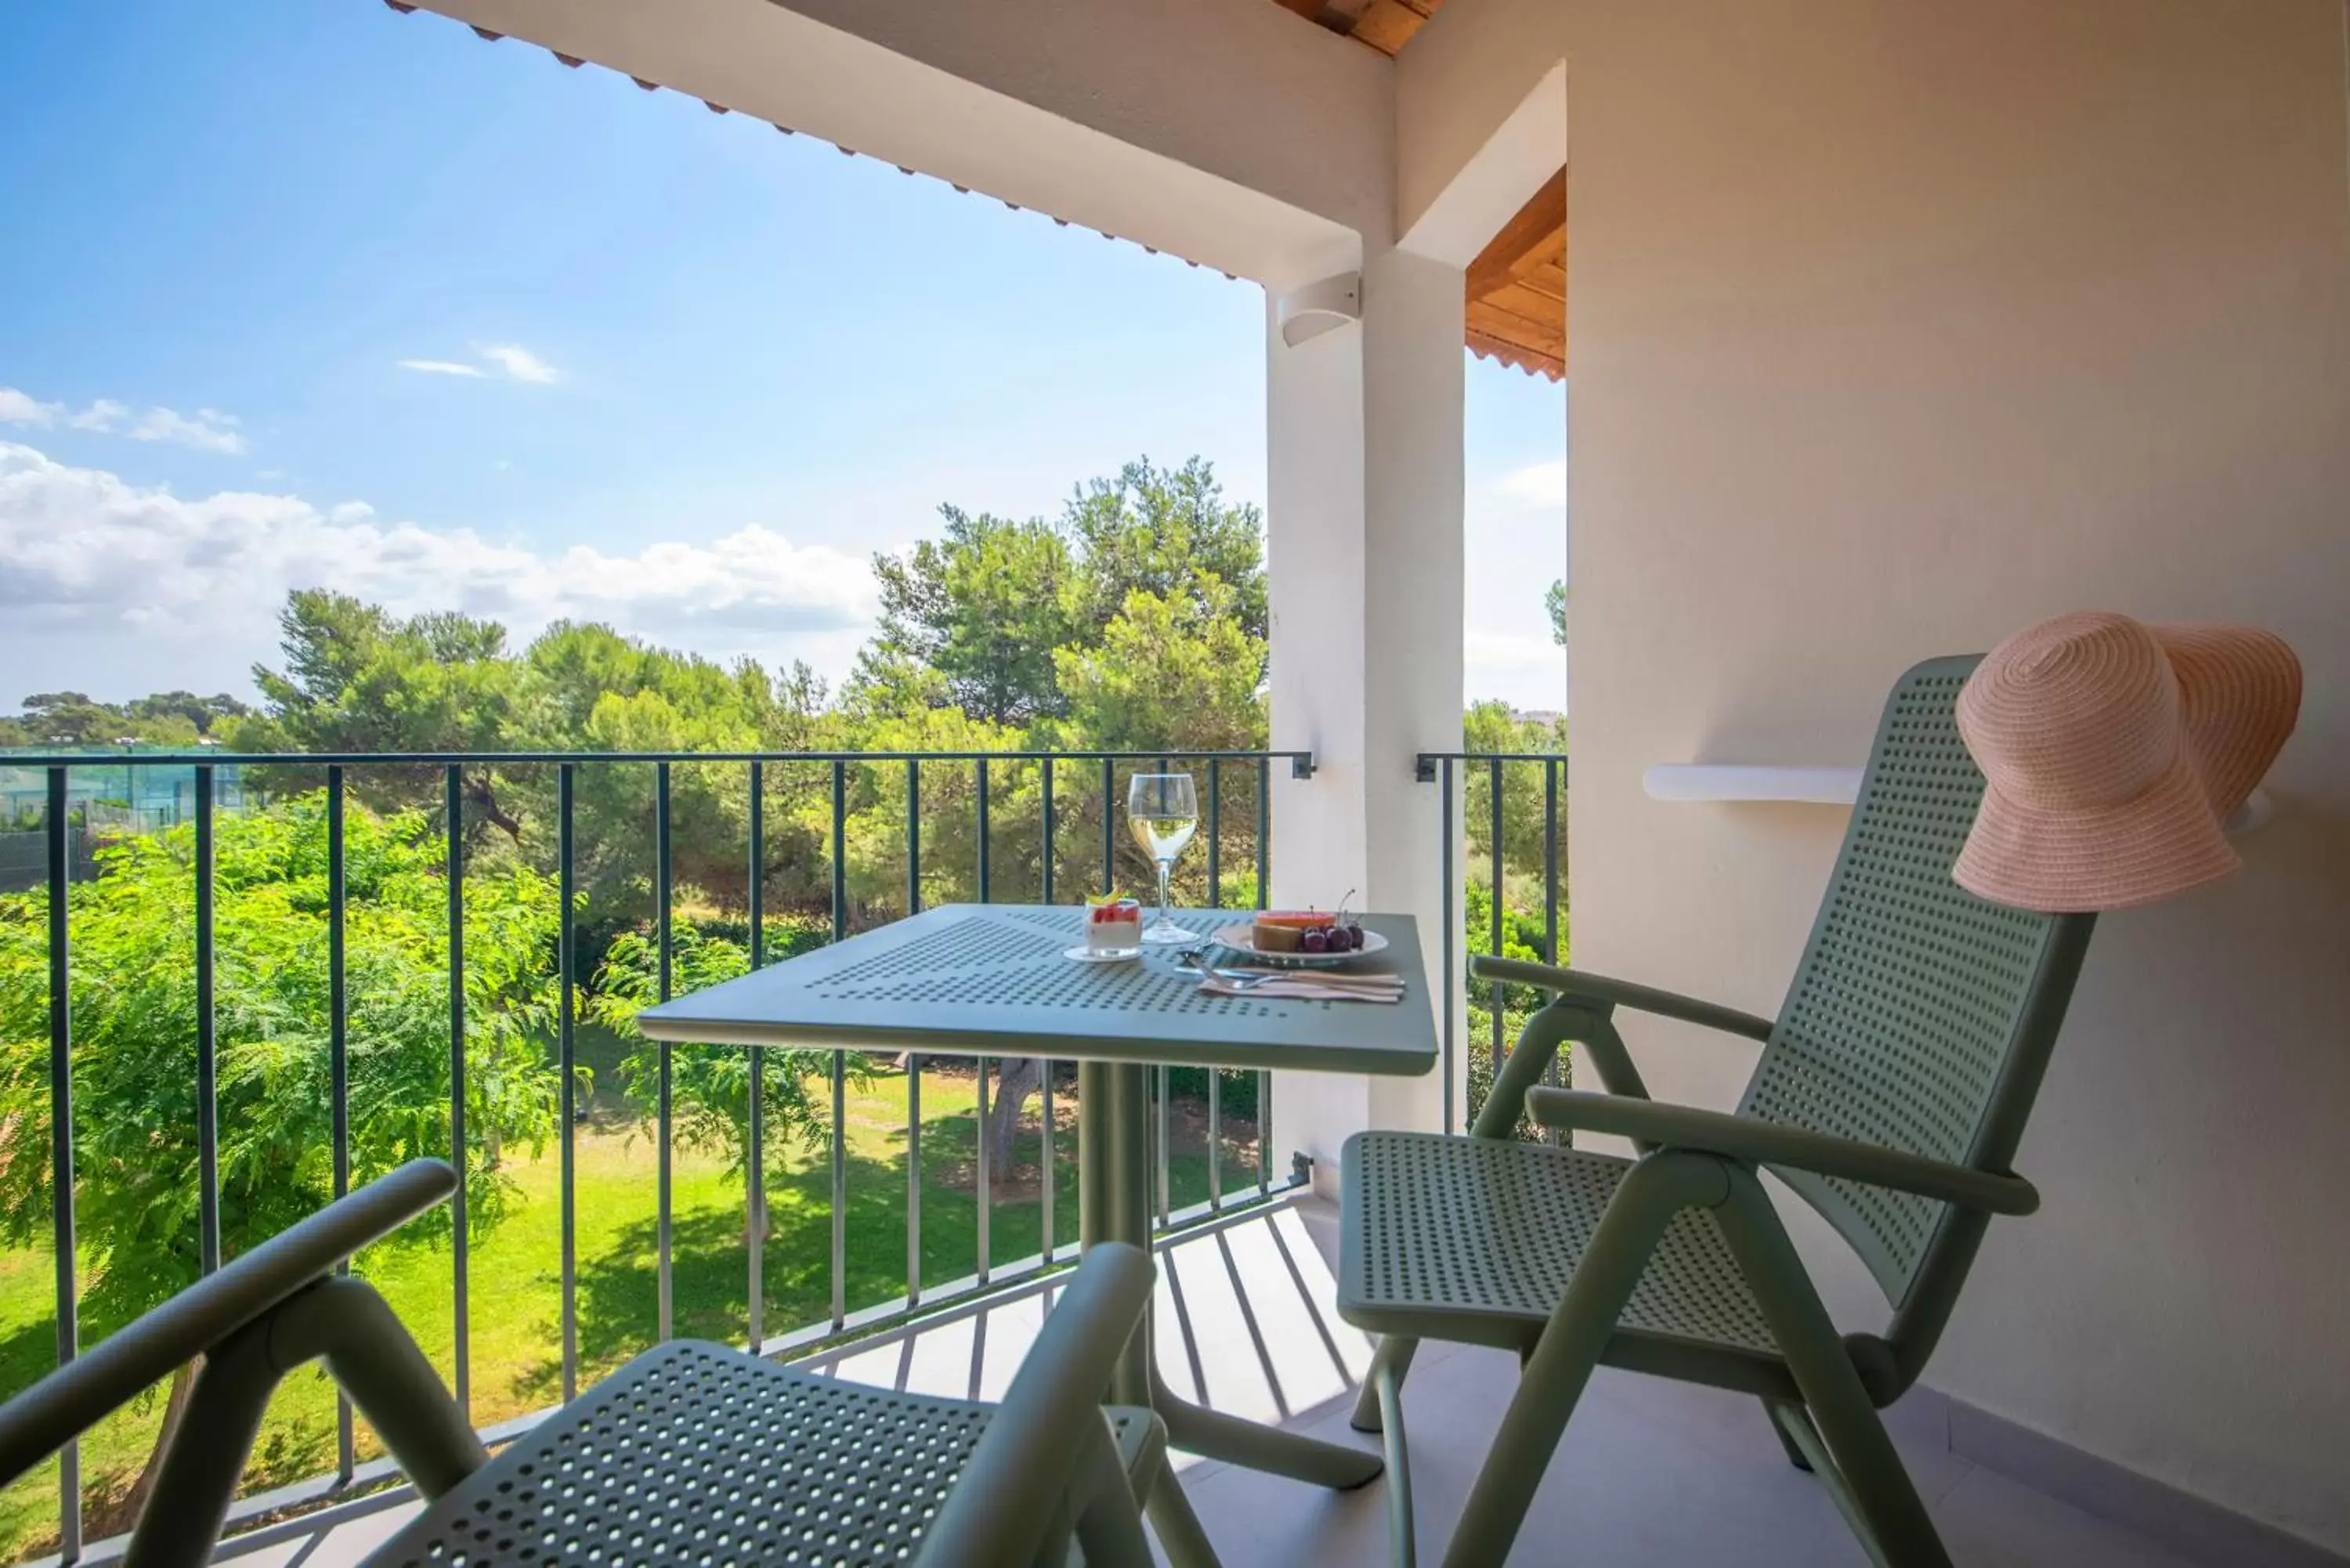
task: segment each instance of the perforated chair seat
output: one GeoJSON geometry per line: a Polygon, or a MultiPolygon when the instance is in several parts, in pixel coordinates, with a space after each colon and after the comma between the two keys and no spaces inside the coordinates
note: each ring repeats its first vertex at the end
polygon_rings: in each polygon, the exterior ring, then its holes
{"type": "MultiPolygon", "coordinates": [[[[1631,1162],[1616,1157],[1538,1144],[1419,1133],[1371,1131],[1348,1139],[1342,1160],[1342,1247],[1336,1305],[1344,1320],[1369,1332],[1528,1348],[1558,1306],[1587,1243],[1631,1162]]],[[[1684,1376],[1696,1360],[1723,1386],[1782,1396],[1794,1388],[1764,1317],[1710,1213],[1687,1210],[1674,1218],[1624,1312],[1606,1360],[1644,1369],[1654,1353],[1665,1353],[1684,1376]]]]}
{"type": "MultiPolygon", "coordinates": [[[[994,1411],[989,1405],[905,1394],[807,1374],[710,1342],[673,1341],[644,1355],[513,1443],[369,1556],[367,1568],[488,1568],[690,1563],[719,1568],[783,1565],[873,1568],[908,1563],[994,1411]]],[[[1163,1428],[1147,1410],[1108,1411],[1136,1493],[1146,1496],[1164,1459],[1163,1428]]]]}

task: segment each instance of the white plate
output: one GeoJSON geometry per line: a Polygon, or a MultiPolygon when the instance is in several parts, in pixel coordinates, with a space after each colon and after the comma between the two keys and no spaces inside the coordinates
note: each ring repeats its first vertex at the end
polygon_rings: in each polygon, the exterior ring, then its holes
{"type": "Polygon", "coordinates": [[[1341,953],[1313,953],[1302,951],[1263,951],[1253,947],[1252,925],[1243,923],[1222,928],[1211,938],[1220,946],[1265,967],[1300,970],[1339,969],[1385,950],[1389,944],[1380,933],[1364,929],[1362,947],[1341,953]]]}
{"type": "Polygon", "coordinates": [[[1116,950],[1098,950],[1081,945],[1065,950],[1062,956],[1074,961],[1092,963],[1106,963],[1132,961],[1140,959],[1144,950],[1140,948],[1116,950]]]}

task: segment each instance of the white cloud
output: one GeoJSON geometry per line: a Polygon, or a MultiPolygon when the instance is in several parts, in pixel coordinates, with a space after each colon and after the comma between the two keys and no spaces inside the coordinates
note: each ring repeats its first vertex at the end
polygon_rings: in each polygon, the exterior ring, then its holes
{"type": "Polygon", "coordinates": [[[476,347],[473,351],[480,364],[456,360],[427,358],[403,358],[395,362],[399,368],[431,374],[473,379],[498,378],[533,384],[552,384],[559,379],[554,367],[521,345],[504,344],[476,347]]]}
{"type": "Polygon", "coordinates": [[[0,634],[16,649],[110,665],[125,690],[183,683],[180,659],[199,663],[215,682],[276,653],[275,615],[288,588],[325,585],[405,613],[450,607],[500,619],[521,638],[560,618],[610,621],[621,630],[717,655],[750,651],[772,659],[832,642],[866,626],[875,611],[875,585],[864,558],[829,546],[802,546],[757,524],[710,540],[661,542],[619,556],[583,545],[556,553],[486,538],[472,530],[379,521],[366,503],[347,502],[324,511],[297,496],[232,491],[183,500],[167,489],[133,486],[109,472],[61,464],[31,447],[0,441],[0,634]]]}
{"type": "Polygon", "coordinates": [[[1522,711],[1560,711],[1565,709],[1568,653],[1544,635],[1471,631],[1466,635],[1464,646],[1464,700],[1471,701],[1500,697],[1522,711]]]}
{"type": "Polygon", "coordinates": [[[192,418],[162,407],[151,407],[131,425],[123,425],[133,410],[111,399],[97,399],[78,412],[69,412],[62,403],[40,401],[15,388],[0,388],[0,422],[45,428],[59,423],[75,430],[121,434],[136,440],[166,441],[227,455],[242,454],[246,449],[245,440],[235,429],[239,420],[214,409],[201,409],[192,418]]]}
{"type": "Polygon", "coordinates": [[[194,416],[183,416],[172,410],[161,407],[151,409],[124,433],[133,440],[165,441],[227,455],[240,455],[247,449],[244,438],[233,428],[239,422],[234,417],[209,408],[199,410],[194,416]]]}
{"type": "Polygon", "coordinates": [[[1482,663],[1520,666],[1545,666],[1563,658],[1560,648],[1548,637],[1469,630],[1464,637],[1464,652],[1468,658],[1482,663]]]}
{"type": "Polygon", "coordinates": [[[481,358],[497,364],[511,379],[538,384],[551,384],[557,379],[556,372],[550,365],[523,347],[510,344],[482,347],[478,351],[481,358]]]}
{"type": "Polygon", "coordinates": [[[15,388],[0,387],[0,423],[47,427],[64,411],[61,404],[39,401],[15,388]]]}

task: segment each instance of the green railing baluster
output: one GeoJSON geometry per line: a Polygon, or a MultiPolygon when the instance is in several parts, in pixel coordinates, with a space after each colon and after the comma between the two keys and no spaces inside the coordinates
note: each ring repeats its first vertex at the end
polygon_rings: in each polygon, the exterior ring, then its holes
{"type": "Polygon", "coordinates": [[[1115,888],[1114,850],[1115,774],[1113,759],[1106,754],[1100,763],[1102,810],[1100,831],[1101,874],[1101,893],[1106,895],[1115,888]]]}
{"type": "MultiPolygon", "coordinates": [[[[52,1199],[55,1340],[56,1360],[61,1367],[78,1355],[78,1303],[74,1204],[75,1168],[69,947],[70,814],[68,769],[57,765],[47,770],[47,821],[49,1066],[52,1153],[52,1199]]],[[[81,1519],[78,1439],[68,1443],[59,1452],[60,1557],[68,1563],[81,1554],[81,1519]]]]}
{"type": "MultiPolygon", "coordinates": [[[[831,1252],[829,1269],[832,1326],[837,1332],[846,1323],[846,1223],[847,1220],[845,1108],[846,1053],[835,1050],[830,1061],[830,1165],[831,1252]]],[[[831,940],[837,943],[846,936],[847,928],[845,836],[846,777],[844,759],[831,760],[831,940]]]]}
{"type": "MultiPolygon", "coordinates": [[[[349,1191],[349,1156],[345,830],[345,782],[343,767],[335,764],[328,769],[328,1003],[332,1179],[333,1197],[338,1200],[349,1191]]],[[[356,1466],[354,1418],[350,1398],[337,1384],[337,1475],[340,1483],[348,1483],[356,1466]]],[[[338,1275],[350,1272],[348,1258],[336,1266],[338,1275]]]]}
{"type": "Polygon", "coordinates": [[[451,1197],[452,1229],[453,1379],[458,1404],[470,1414],[468,1150],[466,1145],[466,1003],[463,964],[463,810],[461,766],[452,763],[444,771],[444,824],[446,845],[451,1099],[450,1104],[450,1160],[459,1178],[451,1197]]]}
{"type": "Polygon", "coordinates": [[[921,1282],[921,1192],[920,1100],[922,1057],[910,1052],[906,1057],[907,1114],[907,1202],[905,1220],[907,1271],[907,1303],[910,1307],[920,1303],[921,1282]]]}
{"type": "Polygon", "coordinates": [[[1256,832],[1256,884],[1254,908],[1261,911],[1270,908],[1270,869],[1272,861],[1270,835],[1271,816],[1270,788],[1271,770],[1269,759],[1260,759],[1257,771],[1256,832]]]}
{"type": "Polygon", "coordinates": [[[1211,758],[1209,765],[1207,835],[1207,854],[1208,909],[1222,908],[1221,869],[1221,761],[1211,758]]]}
{"type": "Polygon", "coordinates": [[[1555,965],[1558,962],[1559,798],[1558,764],[1555,760],[1546,760],[1544,765],[1544,962],[1555,965]]]}
{"type": "MultiPolygon", "coordinates": [[[[1207,799],[1207,907],[1211,909],[1222,908],[1221,865],[1221,760],[1211,758],[1209,763],[1207,799]]],[[[1221,1070],[1208,1069],[1207,1175],[1211,1212],[1222,1211],[1220,1114],[1221,1070]]]]}
{"type": "MultiPolygon", "coordinates": [[[[1453,916],[1455,833],[1453,823],[1453,761],[1448,757],[1440,763],[1440,924],[1442,929],[1440,995],[1442,1010],[1443,1131],[1450,1136],[1456,1128],[1453,1087],[1458,1082],[1456,1040],[1459,1008],[1455,985],[1456,949],[1461,940],[1460,924],[1453,916]]],[[[1462,1096],[1465,1101],[1468,1088],[1462,1084],[1462,1096]]]]}
{"type": "Polygon", "coordinates": [[[837,757],[831,762],[830,775],[831,813],[830,861],[830,940],[837,942],[848,933],[845,836],[846,797],[846,763],[837,757]]]}
{"type": "MultiPolygon", "coordinates": [[[[922,1057],[910,1052],[905,1057],[907,1096],[907,1196],[905,1220],[907,1262],[907,1301],[910,1308],[920,1301],[921,1158],[920,1100],[922,1057]]],[[[921,907],[920,874],[920,759],[909,756],[906,764],[906,794],[907,916],[919,913],[921,907]]]]}
{"type": "Polygon", "coordinates": [[[1056,1179],[1055,1167],[1056,1131],[1054,1086],[1054,1064],[1048,1059],[1040,1062],[1042,1120],[1040,1152],[1040,1215],[1042,1234],[1041,1257],[1047,1267],[1055,1262],[1055,1209],[1056,1179]]]}
{"type": "Polygon", "coordinates": [[[1055,768],[1053,759],[1047,755],[1042,762],[1041,796],[1041,902],[1050,906],[1055,900],[1055,768]]]}
{"type": "Polygon", "coordinates": [[[558,764],[559,1003],[558,1007],[560,1273],[560,1324],[563,1401],[567,1404],[577,1395],[576,1124],[577,1119],[576,1038],[577,976],[577,899],[575,857],[576,778],[574,763],[558,764]]]}
{"type": "Polygon", "coordinates": [[[990,779],[988,760],[983,756],[974,764],[976,827],[977,833],[976,878],[978,901],[983,904],[991,901],[990,807],[990,779]]]}
{"type": "Polygon", "coordinates": [[[973,1057],[976,1084],[975,1123],[976,1140],[975,1178],[976,1184],[975,1221],[976,1279],[982,1286],[989,1282],[992,1271],[992,1234],[991,1215],[993,1187],[988,1131],[990,1099],[986,1057],[973,1057]]]}
{"type": "MultiPolygon", "coordinates": [[[[671,1042],[659,1042],[657,1059],[657,1303],[658,1338],[664,1342],[672,1337],[674,1315],[672,1260],[673,1214],[672,1123],[673,1119],[673,1053],[671,1042]]],[[[660,1002],[671,999],[673,983],[673,866],[671,838],[671,778],[669,762],[656,763],[657,991],[660,1002]]]]}
{"type": "Polygon", "coordinates": [[[1156,1192],[1159,1225],[1163,1229],[1169,1222],[1171,1210],[1171,1080],[1170,1068],[1162,1064],[1156,1072],[1157,1109],[1155,1139],[1156,1145],[1156,1192]]]}
{"type": "MultiPolygon", "coordinates": [[[[748,1135],[746,1158],[747,1349],[756,1355],[764,1345],[764,1244],[766,1227],[764,1174],[764,1048],[754,1045],[748,1051],[748,1135]]],[[[749,764],[748,868],[749,967],[754,971],[764,967],[764,765],[756,760],[749,764]]]]}
{"type": "MultiPolygon", "coordinates": [[[[1270,802],[1271,759],[1267,756],[1257,761],[1255,909],[1260,911],[1269,908],[1271,852],[1270,844],[1271,806],[1270,802]]],[[[1271,1156],[1273,1079],[1270,1070],[1258,1071],[1257,1138],[1258,1186],[1261,1199],[1271,1191],[1271,1156]]]]}
{"type": "Polygon", "coordinates": [[[217,1271],[222,1260],[218,1145],[217,1069],[217,1023],[215,999],[214,820],[211,767],[200,765],[194,772],[194,919],[197,1027],[197,1109],[199,1149],[200,1271],[206,1275],[217,1271]]]}
{"type": "MultiPolygon", "coordinates": [[[[1544,962],[1555,965],[1559,962],[1560,867],[1559,780],[1560,763],[1555,759],[1544,760],[1544,962]]],[[[1559,1086],[1561,1053],[1555,1054],[1545,1070],[1545,1083],[1551,1086],[1559,1086]]],[[[1555,1147],[1567,1141],[1561,1130],[1555,1127],[1545,1130],[1546,1140],[1555,1147]]]]}
{"type": "MultiPolygon", "coordinates": [[[[1496,755],[1491,762],[1489,810],[1490,888],[1489,950],[1496,959],[1504,956],[1503,766],[1502,758],[1496,755]]],[[[1504,1027],[1504,986],[1496,981],[1491,990],[1489,1058],[1496,1083],[1505,1063],[1504,1027]]]]}
{"type": "Polygon", "coordinates": [[[920,912],[921,908],[920,872],[920,765],[919,759],[909,757],[906,761],[906,821],[905,838],[906,858],[906,915],[910,917],[920,912]]]}

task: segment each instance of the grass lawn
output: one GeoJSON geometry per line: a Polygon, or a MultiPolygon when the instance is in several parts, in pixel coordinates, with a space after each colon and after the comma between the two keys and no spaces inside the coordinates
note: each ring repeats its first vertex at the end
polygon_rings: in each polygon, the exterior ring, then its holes
{"type": "MultiPolygon", "coordinates": [[[[557,1152],[511,1162],[519,1192],[502,1224],[474,1238],[470,1255],[470,1367],[473,1419],[484,1426],[555,1403],[560,1393],[560,1214],[557,1152]]],[[[583,1388],[654,1341],[657,1325],[656,1162],[654,1145],[620,1104],[599,1094],[576,1141],[580,1380],[583,1388]]],[[[846,1294],[850,1310],[904,1293],[908,1077],[879,1062],[865,1087],[851,1085],[847,1102],[847,1193],[846,1294]]],[[[680,1147],[673,1158],[672,1268],[678,1334],[741,1343],[746,1330],[747,1261],[743,1184],[720,1158],[680,1147]]],[[[769,1233],[764,1252],[764,1327],[773,1334],[828,1316],[831,1207],[827,1153],[822,1145],[771,1141],[768,1153],[769,1233]]],[[[971,1274],[976,1266],[975,1084],[965,1065],[928,1067],[921,1077],[921,1248],[923,1282],[935,1285],[971,1274]]],[[[246,1475],[249,1491],[331,1472],[335,1462],[335,1396],[322,1373],[302,1372],[279,1389],[246,1475]]],[[[453,1366],[452,1262],[445,1244],[390,1245],[363,1255],[359,1262],[446,1376],[453,1366]]],[[[48,1369],[54,1358],[53,1273],[47,1251],[0,1252],[0,1395],[25,1386],[48,1369]]],[[[128,1526],[117,1504],[142,1467],[162,1412],[161,1389],[102,1423],[81,1445],[87,1536],[93,1539],[128,1526]]],[[[1006,1264],[1039,1251],[1041,1126],[1033,1099],[1007,1181],[1000,1178],[990,1221],[993,1260],[1006,1264]]],[[[16,1561],[55,1548],[57,1472],[54,1461],[0,1492],[0,1560],[16,1561]]],[[[1204,1199],[1208,1184],[1202,1114],[1178,1100],[1170,1185],[1177,1206],[1204,1199]]],[[[1073,1096],[1066,1083],[1056,1088],[1055,1241],[1074,1246],[1077,1224],[1073,1096]]],[[[1226,1191],[1255,1180],[1253,1125],[1227,1121],[1223,1154],[1226,1191]]],[[[616,1041],[582,1039],[582,1059],[618,1055],[616,1041]]],[[[361,1457],[379,1450],[362,1427],[361,1457]]]]}

